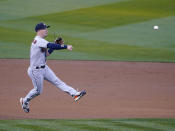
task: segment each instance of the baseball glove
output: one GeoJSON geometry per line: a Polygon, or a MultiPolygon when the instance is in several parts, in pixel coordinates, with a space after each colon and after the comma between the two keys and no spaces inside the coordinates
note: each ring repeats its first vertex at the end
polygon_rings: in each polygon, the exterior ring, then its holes
{"type": "Polygon", "coordinates": [[[61,38],[63,37],[60,37],[56,38],[55,42],[54,40],[55,44],[58,44],[63,45],[64,43],[63,39],[61,38]]]}

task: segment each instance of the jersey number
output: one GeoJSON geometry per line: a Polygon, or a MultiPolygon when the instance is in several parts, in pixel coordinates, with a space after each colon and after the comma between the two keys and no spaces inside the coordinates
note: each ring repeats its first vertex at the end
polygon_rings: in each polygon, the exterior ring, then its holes
{"type": "Polygon", "coordinates": [[[36,41],[34,38],[33,43],[36,44],[37,40],[36,41]]]}

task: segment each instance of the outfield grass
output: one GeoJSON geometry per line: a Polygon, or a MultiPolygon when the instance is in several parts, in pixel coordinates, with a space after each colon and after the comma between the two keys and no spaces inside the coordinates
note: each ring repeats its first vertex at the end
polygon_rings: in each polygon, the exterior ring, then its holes
{"type": "Polygon", "coordinates": [[[49,120],[0,120],[0,130],[3,131],[52,131],[174,131],[175,129],[175,119],[101,119],[73,120],[55,120],[51,119],[49,120]]]}
{"type": "Polygon", "coordinates": [[[35,1],[33,0],[25,2],[21,0],[13,0],[12,2],[5,0],[1,0],[0,5],[0,58],[29,58],[29,53],[30,45],[35,35],[34,28],[37,22],[43,21],[51,26],[47,40],[52,41],[54,40],[54,34],[61,34],[64,38],[67,44],[72,44],[74,48],[73,52],[65,51],[56,51],[48,58],[51,59],[84,60],[103,60],[126,61],[142,61],[165,62],[175,62],[175,36],[174,38],[175,30],[175,8],[175,0],[92,0],[86,1],[78,0],[74,1],[68,0],[63,1],[59,0],[54,0],[54,4],[49,1],[45,0],[43,5],[39,9],[37,6],[43,1],[39,0],[35,1]],[[157,31],[153,30],[153,25],[159,25],[159,30],[157,31]],[[34,8],[38,8],[36,12],[34,8]]]}

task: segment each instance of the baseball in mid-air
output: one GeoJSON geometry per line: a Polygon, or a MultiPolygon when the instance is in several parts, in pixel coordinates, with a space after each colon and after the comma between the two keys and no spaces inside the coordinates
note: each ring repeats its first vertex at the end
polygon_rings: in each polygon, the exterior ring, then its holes
{"type": "Polygon", "coordinates": [[[158,30],[159,28],[159,26],[155,25],[154,28],[154,30],[158,30]]]}

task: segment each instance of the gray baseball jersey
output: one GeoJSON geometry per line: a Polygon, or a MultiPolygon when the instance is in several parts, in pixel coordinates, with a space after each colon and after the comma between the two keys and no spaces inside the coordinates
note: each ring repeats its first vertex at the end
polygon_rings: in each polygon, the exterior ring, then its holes
{"type": "Polygon", "coordinates": [[[34,67],[41,66],[46,64],[46,57],[45,52],[43,52],[42,53],[41,48],[43,48],[47,49],[47,45],[49,42],[39,36],[36,36],[33,41],[31,45],[30,54],[30,67],[34,67]]]}

